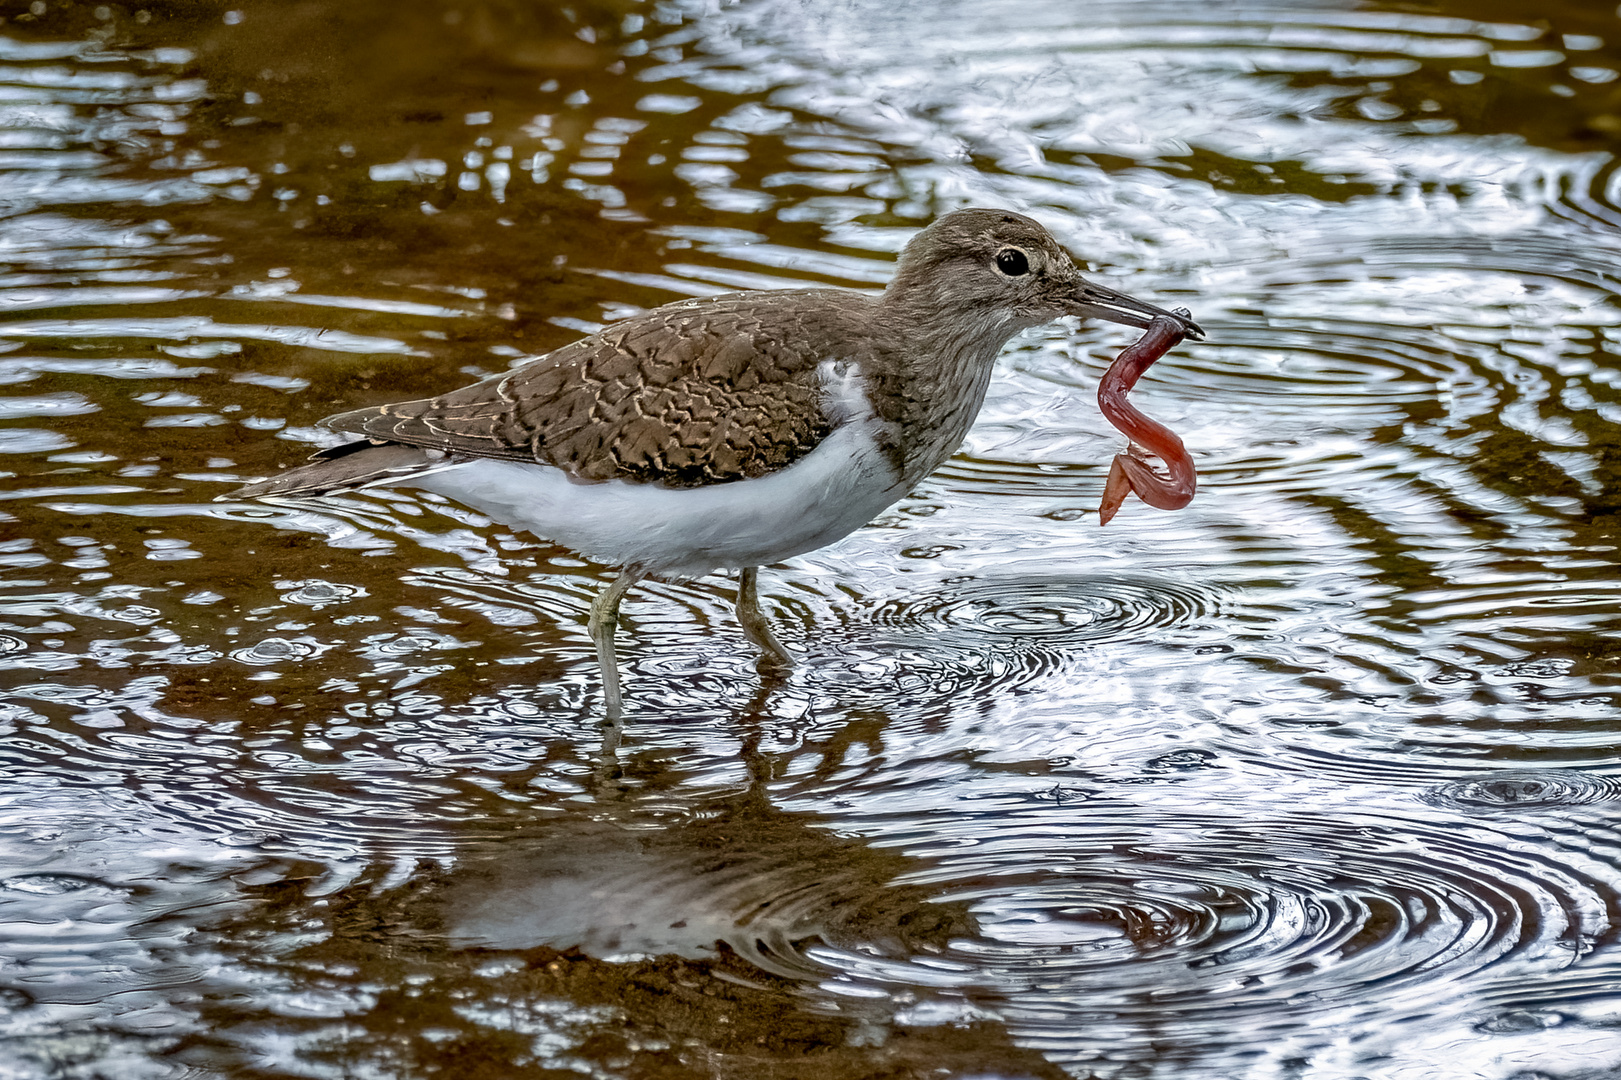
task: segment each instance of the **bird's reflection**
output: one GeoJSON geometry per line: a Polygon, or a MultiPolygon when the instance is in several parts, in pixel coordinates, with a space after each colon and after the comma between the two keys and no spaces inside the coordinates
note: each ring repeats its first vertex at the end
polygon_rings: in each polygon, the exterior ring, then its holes
{"type": "Polygon", "coordinates": [[[453,882],[441,894],[445,930],[456,944],[501,949],[574,949],[601,958],[671,954],[690,959],[710,959],[728,950],[783,978],[814,978],[826,974],[806,953],[817,942],[847,941],[901,955],[941,945],[972,930],[970,918],[960,905],[934,903],[925,890],[891,884],[908,866],[907,858],[832,834],[815,815],[781,811],[765,794],[773,760],[760,751],[761,723],[779,681],[763,673],[763,684],[738,717],[742,757],[749,771],[749,786],[741,793],[682,802],[662,792],[654,816],[621,780],[634,736],[620,721],[605,721],[595,775],[596,812],[569,817],[465,852],[453,882]]]}
{"type": "MultiPolygon", "coordinates": [[[[787,684],[787,670],[769,657],[761,656],[756,663],[759,682],[749,701],[739,710],[738,717],[743,734],[741,755],[756,783],[762,778],[765,763],[759,750],[760,726],[775,694],[787,684]]],[[[593,778],[593,794],[599,802],[616,802],[623,796],[626,790],[621,781],[623,770],[619,751],[624,741],[626,724],[622,713],[608,709],[600,723],[601,736],[593,778]]]]}

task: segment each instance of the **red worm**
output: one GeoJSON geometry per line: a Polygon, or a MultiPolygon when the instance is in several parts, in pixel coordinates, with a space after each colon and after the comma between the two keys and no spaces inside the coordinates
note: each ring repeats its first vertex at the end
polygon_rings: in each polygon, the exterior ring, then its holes
{"type": "Polygon", "coordinates": [[[1100,524],[1107,524],[1129,493],[1134,492],[1148,505],[1165,511],[1184,508],[1195,495],[1196,479],[1193,463],[1178,435],[1145,415],[1127,401],[1127,394],[1150,366],[1186,336],[1182,323],[1161,315],[1152,320],[1139,340],[1122,351],[1106,372],[1099,386],[1098,404],[1106,419],[1132,441],[1126,451],[1114,457],[1100,508],[1100,524]],[[1146,461],[1149,453],[1161,459],[1167,467],[1169,476],[1158,475],[1146,461]]]}

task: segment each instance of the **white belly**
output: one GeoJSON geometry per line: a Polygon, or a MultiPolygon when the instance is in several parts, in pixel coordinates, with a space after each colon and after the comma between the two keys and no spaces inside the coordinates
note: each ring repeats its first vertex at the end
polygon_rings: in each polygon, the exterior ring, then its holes
{"type": "Polygon", "coordinates": [[[579,484],[554,467],[538,464],[482,459],[409,480],[409,484],[453,498],[510,527],[525,530],[605,564],[631,566],[660,576],[695,577],[717,570],[770,564],[834,542],[871,520],[906,493],[904,484],[874,438],[875,424],[859,421],[836,428],[818,447],[789,467],[764,477],[680,490],[618,481],[579,484]]]}

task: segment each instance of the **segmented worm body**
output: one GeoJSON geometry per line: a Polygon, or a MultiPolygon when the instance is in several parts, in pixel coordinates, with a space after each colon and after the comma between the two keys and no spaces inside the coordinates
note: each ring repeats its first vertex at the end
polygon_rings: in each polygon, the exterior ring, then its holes
{"type": "Polygon", "coordinates": [[[1126,451],[1114,457],[1099,510],[1100,524],[1107,524],[1129,493],[1134,493],[1150,506],[1165,510],[1181,509],[1192,500],[1197,486],[1193,463],[1180,438],[1168,428],[1146,416],[1127,400],[1127,395],[1150,366],[1186,336],[1180,323],[1160,315],[1153,320],[1139,340],[1121,352],[1106,372],[1098,389],[1098,404],[1106,419],[1131,440],[1126,451]],[[1150,454],[1165,462],[1169,475],[1158,474],[1147,461],[1150,454]]]}

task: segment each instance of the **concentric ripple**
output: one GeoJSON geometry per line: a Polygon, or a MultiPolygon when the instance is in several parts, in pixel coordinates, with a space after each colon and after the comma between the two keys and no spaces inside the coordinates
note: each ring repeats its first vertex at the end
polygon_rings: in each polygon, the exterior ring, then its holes
{"type": "Polygon", "coordinates": [[[1505,770],[1493,775],[1454,781],[1428,790],[1422,796],[1428,804],[1447,809],[1484,813],[1507,812],[1575,806],[1621,799],[1621,780],[1611,777],[1565,770],[1505,770]]]}
{"type": "Polygon", "coordinates": [[[1215,587],[1170,576],[1046,574],[945,578],[930,586],[860,604],[831,589],[815,597],[804,594],[789,606],[790,618],[799,620],[817,661],[806,680],[847,703],[866,700],[900,715],[947,705],[965,695],[987,701],[999,693],[1046,684],[1074,666],[1095,662],[1100,649],[1112,651],[1145,640],[1191,643],[1216,634],[1224,595],[1215,587]]]}
{"type": "Polygon", "coordinates": [[[1215,820],[1077,812],[1060,839],[1041,818],[1024,812],[1002,817],[995,836],[968,850],[930,843],[939,865],[901,880],[936,891],[937,903],[966,905],[977,931],[906,962],[817,947],[811,956],[841,973],[823,984],[832,994],[859,996],[919,985],[992,1011],[1020,1036],[1065,1061],[1094,1063],[1100,1053],[1129,1055],[1150,1045],[1203,1045],[1202,1066],[1220,1070],[1219,1046],[1234,1052],[1285,1032],[1298,1042],[1313,1025],[1382,1012],[1392,1019],[1421,1016],[1448,998],[1447,984],[1469,979],[1488,1000],[1521,993],[1527,971],[1537,972],[1539,994],[1557,998],[1561,974],[1575,958],[1616,935],[1613,914],[1621,900],[1621,870],[1611,863],[1516,852],[1503,836],[1476,829],[1449,830],[1361,816],[1336,821],[1299,815],[1235,824],[1215,820]]]}
{"type": "Polygon", "coordinates": [[[1075,575],[1009,579],[989,577],[948,583],[938,593],[891,600],[876,607],[870,616],[874,625],[907,633],[922,633],[946,638],[995,639],[1000,647],[1075,648],[1131,640],[1145,634],[1215,617],[1222,609],[1219,594],[1205,586],[1166,578],[1075,575]]]}

